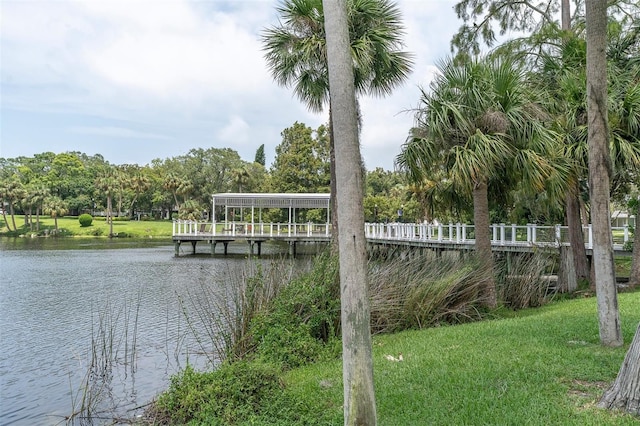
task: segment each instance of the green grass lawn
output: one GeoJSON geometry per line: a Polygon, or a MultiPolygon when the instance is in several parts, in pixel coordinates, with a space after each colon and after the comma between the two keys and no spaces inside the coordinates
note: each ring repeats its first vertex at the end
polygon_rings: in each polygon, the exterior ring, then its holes
{"type": "MultiPolygon", "coordinates": [[[[113,221],[113,234],[119,237],[145,238],[154,237],[165,237],[170,238],[172,235],[172,220],[165,220],[161,221],[113,221]]],[[[81,237],[86,236],[109,236],[109,225],[104,219],[94,218],[91,226],[85,227],[81,227],[77,217],[64,217],[58,219],[58,227],[60,235],[67,236],[77,236],[81,237]]],[[[0,216],[0,234],[15,236],[36,233],[35,228],[35,216],[34,219],[34,231],[30,231],[29,227],[24,225],[24,216],[15,216],[18,231],[9,233],[2,216],[0,216]]],[[[40,219],[40,234],[54,230],[54,219],[43,215],[40,219]]],[[[7,215],[7,220],[12,220],[7,215]]]]}
{"type": "MultiPolygon", "coordinates": [[[[374,338],[374,373],[379,424],[392,426],[413,425],[640,425],[640,419],[595,408],[595,404],[605,388],[615,378],[640,318],[640,292],[620,294],[620,309],[626,347],[615,349],[600,347],[595,298],[561,301],[545,307],[518,312],[512,318],[378,336],[374,338]],[[384,355],[397,356],[401,353],[405,359],[401,362],[388,361],[384,355]]],[[[287,401],[299,401],[296,407],[279,407],[280,412],[293,411],[316,413],[315,421],[300,424],[342,425],[342,398],[341,363],[337,361],[304,367],[285,374],[287,401]]],[[[254,424],[288,424],[263,422],[254,424]]]]}

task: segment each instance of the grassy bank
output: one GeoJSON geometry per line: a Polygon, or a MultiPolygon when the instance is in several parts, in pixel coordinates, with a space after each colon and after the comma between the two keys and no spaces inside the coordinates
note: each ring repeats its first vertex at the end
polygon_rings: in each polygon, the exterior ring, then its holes
{"type": "MultiPolygon", "coordinates": [[[[486,321],[374,336],[375,385],[379,420],[380,425],[474,425],[478,424],[577,425],[638,425],[640,420],[623,414],[597,409],[594,404],[615,377],[625,355],[626,347],[614,349],[600,347],[595,298],[560,300],[540,308],[513,311],[505,309],[492,313],[486,321]]],[[[169,390],[161,395],[156,406],[160,409],[150,414],[150,420],[156,424],[267,425],[342,425],[342,378],[341,363],[338,356],[321,357],[311,364],[291,368],[268,353],[278,352],[274,345],[266,351],[257,350],[257,357],[226,364],[216,371],[200,373],[188,369],[173,379],[169,390]]],[[[621,294],[619,302],[624,336],[628,346],[640,318],[640,292],[621,294]]],[[[271,325],[261,341],[295,334],[298,329],[284,320],[271,325]]],[[[310,281],[319,284],[321,277],[315,276],[310,281]]],[[[291,305],[306,306],[294,300],[291,305]]]]}
{"type": "MultiPolygon", "coordinates": [[[[171,237],[172,233],[172,220],[154,221],[142,221],[114,220],[113,225],[113,230],[114,236],[121,237],[142,238],[171,237]]],[[[95,217],[91,226],[85,227],[81,227],[77,217],[63,217],[58,219],[58,235],[62,236],[83,237],[109,236],[109,224],[103,218],[95,217]]],[[[35,217],[34,218],[33,232],[29,226],[24,226],[24,216],[15,216],[18,231],[9,232],[1,215],[0,217],[0,235],[8,236],[37,235],[50,235],[55,229],[54,219],[47,216],[40,217],[40,230],[36,232],[35,217]]],[[[11,221],[11,217],[7,216],[7,220],[11,221]]]]}
{"type": "MultiPolygon", "coordinates": [[[[518,312],[511,318],[381,336],[374,338],[375,383],[380,425],[474,425],[478,424],[581,425],[639,425],[639,419],[594,408],[594,404],[620,368],[626,348],[614,349],[602,348],[599,343],[595,298],[559,302],[545,307],[518,312]],[[402,352],[404,362],[388,361],[385,355],[398,356],[402,352]]],[[[336,361],[292,371],[284,375],[285,393],[292,395],[311,410],[325,413],[317,424],[341,424],[342,389],[340,363],[336,361]]],[[[620,294],[620,305],[625,341],[629,343],[640,320],[640,293],[620,294]]]]}

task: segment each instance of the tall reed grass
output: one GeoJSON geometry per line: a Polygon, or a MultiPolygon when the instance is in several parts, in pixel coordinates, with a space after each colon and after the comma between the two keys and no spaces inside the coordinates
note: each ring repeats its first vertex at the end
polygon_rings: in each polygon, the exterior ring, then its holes
{"type": "Polygon", "coordinates": [[[137,345],[138,319],[142,295],[138,292],[137,301],[129,303],[125,302],[120,306],[115,306],[109,300],[96,311],[92,310],[91,337],[86,372],[78,390],[71,389],[72,401],[71,414],[66,417],[67,424],[92,425],[97,419],[104,418],[114,419],[119,402],[115,397],[112,384],[115,369],[124,367],[125,374],[135,375],[137,366],[136,357],[138,349],[137,345]]]}

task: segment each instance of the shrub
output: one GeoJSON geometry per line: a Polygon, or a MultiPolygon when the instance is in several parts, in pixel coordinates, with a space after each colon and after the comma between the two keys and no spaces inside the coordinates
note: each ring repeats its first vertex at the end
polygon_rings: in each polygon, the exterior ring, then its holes
{"type": "Polygon", "coordinates": [[[212,424],[234,424],[239,420],[255,414],[259,414],[270,406],[269,400],[281,393],[283,388],[278,369],[271,365],[254,362],[237,361],[233,363],[225,363],[214,372],[196,372],[189,366],[179,374],[171,378],[171,383],[168,390],[159,396],[151,414],[157,424],[185,424],[189,422],[200,424],[220,421],[212,424]]]}
{"type": "Polygon", "coordinates": [[[81,214],[78,218],[81,227],[86,227],[91,226],[93,219],[93,217],[89,214],[88,214],[84,213],[86,214],[81,214]]]}
{"type": "Polygon", "coordinates": [[[316,257],[311,271],[292,280],[272,302],[270,307],[256,315],[251,324],[251,333],[254,341],[259,342],[256,349],[259,356],[268,361],[280,364],[284,368],[294,368],[317,360],[326,355],[330,356],[339,354],[336,344],[339,338],[340,305],[338,279],[338,259],[327,252],[316,257]]]}

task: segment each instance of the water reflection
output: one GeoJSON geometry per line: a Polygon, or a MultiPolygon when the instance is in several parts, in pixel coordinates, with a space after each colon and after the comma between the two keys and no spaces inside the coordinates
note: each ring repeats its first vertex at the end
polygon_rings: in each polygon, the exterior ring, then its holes
{"type": "MultiPolygon", "coordinates": [[[[145,404],[168,385],[169,377],[189,363],[201,368],[209,367],[209,359],[188,329],[179,299],[198,298],[201,292],[221,290],[227,285],[226,275],[246,263],[246,244],[230,245],[231,256],[196,255],[176,258],[170,241],[38,239],[0,240],[0,264],[2,280],[0,307],[0,425],[57,424],[81,404],[81,386],[95,358],[95,331],[102,325],[108,345],[99,340],[100,346],[108,346],[114,369],[108,370],[110,393],[119,410],[117,414],[128,417],[135,413],[134,408],[145,404]]],[[[265,253],[281,252],[282,247],[266,248],[265,253]]],[[[101,375],[100,368],[93,372],[101,375]]]]}

